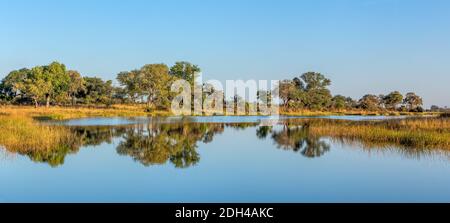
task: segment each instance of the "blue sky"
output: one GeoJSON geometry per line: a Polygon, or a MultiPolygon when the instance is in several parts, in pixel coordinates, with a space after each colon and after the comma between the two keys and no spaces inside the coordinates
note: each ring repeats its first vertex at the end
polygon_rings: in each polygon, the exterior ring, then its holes
{"type": "Polygon", "coordinates": [[[413,91],[424,97],[426,107],[433,104],[450,106],[450,1],[440,0],[307,0],[303,1],[233,0],[222,1],[202,0],[135,1],[69,0],[65,1],[47,0],[38,1],[12,0],[0,0],[0,77],[4,77],[11,70],[43,64],[56,60],[64,63],[71,69],[77,69],[84,75],[97,76],[113,80],[118,72],[138,68],[145,64],[162,62],[170,65],[179,60],[187,60],[199,65],[206,79],[289,79],[308,71],[321,72],[332,80],[331,92],[358,98],[367,93],[380,94],[395,90],[403,92],[413,91]]]}

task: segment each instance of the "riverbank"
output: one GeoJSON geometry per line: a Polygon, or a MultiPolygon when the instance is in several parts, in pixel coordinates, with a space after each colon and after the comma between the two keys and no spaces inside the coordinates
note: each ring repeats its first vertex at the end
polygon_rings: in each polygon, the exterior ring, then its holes
{"type": "Polygon", "coordinates": [[[141,106],[135,105],[131,106],[121,105],[114,105],[110,107],[61,107],[53,106],[48,108],[44,107],[40,107],[36,108],[31,106],[0,106],[0,115],[4,115],[25,117],[29,117],[40,120],[62,120],[79,118],[96,117],[126,117],[149,116],[168,116],[172,114],[167,111],[151,111],[153,112],[146,111],[145,106],[141,106]]]}
{"type": "MultiPolygon", "coordinates": [[[[0,106],[0,115],[8,115],[26,117],[30,117],[41,120],[61,120],[91,117],[126,117],[149,116],[169,116],[173,114],[169,111],[162,110],[156,111],[148,111],[145,105],[113,105],[109,107],[91,107],[85,106],[81,107],[63,107],[53,106],[48,108],[42,107],[35,108],[31,106],[0,106]]],[[[373,111],[351,110],[329,111],[317,111],[302,110],[298,111],[280,111],[280,115],[293,116],[338,116],[347,115],[370,116],[394,116],[407,115],[416,116],[437,115],[440,113],[426,112],[421,113],[407,112],[385,111],[373,111]]]]}
{"type": "Polygon", "coordinates": [[[71,138],[71,133],[68,129],[61,126],[41,125],[35,120],[29,117],[23,117],[12,115],[0,115],[0,147],[6,147],[7,151],[20,153],[23,154],[39,151],[50,151],[61,145],[68,144],[71,138]]]}
{"type": "Polygon", "coordinates": [[[450,149],[450,118],[444,117],[409,118],[393,120],[373,121],[357,121],[335,120],[321,120],[309,123],[309,134],[318,137],[329,137],[343,141],[357,141],[369,147],[378,147],[401,146],[407,148],[418,148],[422,149],[429,148],[450,149]]]}

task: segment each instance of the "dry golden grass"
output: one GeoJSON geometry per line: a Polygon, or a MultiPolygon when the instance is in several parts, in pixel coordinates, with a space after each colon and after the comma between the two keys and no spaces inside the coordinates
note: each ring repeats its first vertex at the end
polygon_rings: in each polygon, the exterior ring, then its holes
{"type": "MultiPolygon", "coordinates": [[[[31,117],[41,119],[50,119],[59,120],[89,117],[125,117],[148,116],[169,116],[173,114],[169,111],[162,110],[148,111],[147,112],[146,105],[136,105],[113,105],[109,107],[95,106],[90,107],[88,106],[66,107],[53,106],[48,108],[42,107],[35,108],[32,106],[0,106],[0,114],[31,117]]],[[[438,115],[438,113],[416,113],[384,112],[372,112],[356,110],[326,111],[312,111],[308,110],[288,111],[279,110],[281,115],[294,116],[319,116],[342,115],[363,115],[368,116],[385,115],[389,116],[406,115],[438,115]]]]}
{"type": "Polygon", "coordinates": [[[70,138],[71,134],[66,127],[41,125],[29,117],[25,117],[6,115],[0,115],[0,145],[11,152],[26,153],[38,150],[51,150],[57,145],[67,142],[70,138]]]}
{"type": "Polygon", "coordinates": [[[326,111],[322,111],[300,110],[287,110],[281,109],[279,113],[283,115],[294,116],[339,116],[346,115],[369,116],[398,116],[402,115],[409,116],[422,116],[431,115],[436,116],[440,114],[441,113],[431,112],[425,112],[421,113],[411,112],[386,111],[376,111],[354,110],[346,110],[326,111]]]}
{"type": "Polygon", "coordinates": [[[310,126],[309,130],[311,135],[326,136],[356,140],[360,140],[366,142],[389,143],[401,145],[407,147],[437,148],[446,149],[450,149],[450,118],[414,118],[416,119],[393,120],[365,122],[335,121],[324,121],[319,124],[317,123],[310,126]]]}
{"type": "Polygon", "coordinates": [[[41,107],[35,108],[31,106],[0,106],[0,114],[15,116],[26,117],[31,117],[39,119],[49,119],[60,120],[77,118],[92,117],[122,117],[145,116],[165,116],[170,115],[170,112],[162,111],[146,112],[144,106],[137,106],[115,105],[110,107],[59,107],[55,106],[47,108],[45,107],[41,107]]]}

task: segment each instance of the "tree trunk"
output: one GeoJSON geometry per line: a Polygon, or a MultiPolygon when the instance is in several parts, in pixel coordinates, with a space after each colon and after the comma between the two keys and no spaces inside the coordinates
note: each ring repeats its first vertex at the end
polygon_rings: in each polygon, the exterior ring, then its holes
{"type": "Polygon", "coordinates": [[[75,102],[76,99],[74,95],[72,95],[72,106],[75,106],[76,100],[75,102]]]}
{"type": "Polygon", "coordinates": [[[147,102],[147,106],[150,108],[152,105],[152,103],[149,99],[147,102]]]}
{"type": "Polygon", "coordinates": [[[37,99],[34,99],[35,104],[35,108],[37,108],[39,105],[37,99]]]}
{"type": "Polygon", "coordinates": [[[50,96],[46,96],[46,107],[48,108],[50,105],[50,96]]]}

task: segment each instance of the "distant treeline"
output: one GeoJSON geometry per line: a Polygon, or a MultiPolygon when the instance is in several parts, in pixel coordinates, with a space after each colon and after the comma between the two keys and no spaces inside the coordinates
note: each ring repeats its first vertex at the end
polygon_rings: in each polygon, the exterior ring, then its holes
{"type": "Polygon", "coordinates": [[[333,96],[328,88],[331,84],[331,80],[326,78],[324,75],[314,72],[308,72],[291,80],[287,80],[281,81],[279,85],[280,99],[285,110],[295,110],[302,109],[319,110],[326,109],[341,110],[358,109],[372,111],[388,110],[393,111],[401,111],[422,112],[425,110],[422,108],[423,102],[422,98],[413,92],[409,92],[404,96],[398,91],[393,91],[385,95],[366,94],[360,100],[355,100],[350,97],[339,95],[333,96]]]}
{"type": "MultiPolygon", "coordinates": [[[[170,102],[175,95],[170,90],[170,86],[175,80],[184,79],[194,86],[196,77],[200,72],[200,68],[196,65],[186,62],[176,62],[171,68],[165,64],[148,64],[139,69],[119,73],[116,78],[120,86],[114,86],[111,80],[103,80],[97,77],[82,76],[77,70],[67,70],[65,65],[58,62],[54,62],[48,65],[34,67],[30,69],[26,68],[10,72],[0,83],[0,100],[2,104],[31,105],[39,106],[44,105],[48,106],[55,105],[101,105],[124,104],[147,104],[150,109],[170,109],[170,102]]],[[[277,89],[281,103],[281,108],[286,111],[293,111],[305,109],[312,110],[343,110],[356,109],[372,111],[386,110],[409,111],[421,112],[423,103],[422,98],[411,91],[403,96],[400,92],[394,91],[386,95],[378,95],[368,94],[357,100],[340,95],[333,96],[328,88],[331,84],[331,80],[327,79],[324,75],[314,72],[308,72],[291,80],[284,80],[280,82],[277,89]]],[[[271,101],[272,92],[258,91],[258,100],[271,101]]],[[[206,95],[213,93],[214,89],[202,94],[206,95]]],[[[229,100],[235,103],[238,97],[229,100]]]]}

